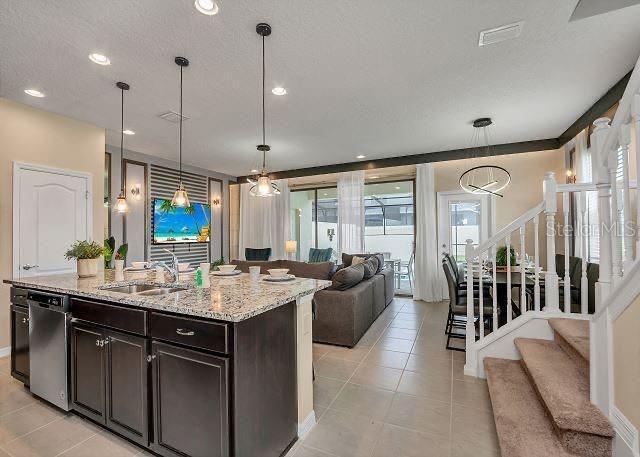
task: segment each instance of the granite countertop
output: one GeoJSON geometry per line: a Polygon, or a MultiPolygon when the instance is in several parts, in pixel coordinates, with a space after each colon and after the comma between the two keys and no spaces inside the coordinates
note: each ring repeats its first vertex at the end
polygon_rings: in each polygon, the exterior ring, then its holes
{"type": "Polygon", "coordinates": [[[75,273],[7,280],[3,282],[16,286],[103,300],[121,304],[231,322],[240,322],[330,286],[332,281],[298,278],[290,282],[270,283],[263,280],[264,275],[257,281],[252,281],[247,273],[231,277],[210,276],[210,288],[197,288],[193,275],[185,276],[181,275],[179,283],[173,284],[187,289],[161,296],[143,296],[109,291],[104,288],[135,284],[144,284],[169,285],[156,282],[155,272],[126,272],[116,279],[114,270],[106,270],[95,277],[79,279],[75,273]]]}

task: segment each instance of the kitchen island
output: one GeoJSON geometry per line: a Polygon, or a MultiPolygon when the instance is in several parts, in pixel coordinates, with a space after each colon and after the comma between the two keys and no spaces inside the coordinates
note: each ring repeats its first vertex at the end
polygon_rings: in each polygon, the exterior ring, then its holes
{"type": "Polygon", "coordinates": [[[68,305],[66,326],[68,358],[69,406],[75,412],[161,456],[265,456],[281,456],[295,442],[299,429],[313,424],[311,350],[311,298],[315,292],[329,286],[329,281],[299,278],[287,283],[269,283],[263,280],[253,281],[245,273],[232,277],[210,277],[210,287],[196,288],[192,279],[175,283],[156,282],[155,273],[131,272],[117,277],[109,270],[93,278],[79,279],[73,274],[5,280],[12,285],[12,375],[30,385],[29,341],[37,331],[30,319],[28,308],[49,305],[35,302],[37,294],[60,295],[68,305]]]}

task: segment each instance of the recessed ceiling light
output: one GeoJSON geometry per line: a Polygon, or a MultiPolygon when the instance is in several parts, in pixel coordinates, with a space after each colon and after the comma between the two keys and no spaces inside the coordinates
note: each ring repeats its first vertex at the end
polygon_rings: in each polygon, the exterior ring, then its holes
{"type": "Polygon", "coordinates": [[[400,186],[396,186],[395,188],[396,190],[400,190],[402,188],[400,186]]]}
{"type": "Polygon", "coordinates": [[[377,179],[380,177],[378,176],[372,176],[369,178],[373,179],[377,179]]]}
{"type": "Polygon", "coordinates": [[[272,89],[272,93],[275,95],[280,96],[286,95],[287,94],[287,90],[283,87],[276,87],[272,89]]]}
{"type": "Polygon", "coordinates": [[[356,156],[357,159],[362,159],[366,157],[366,156],[361,154],[361,155],[356,156]]]}
{"type": "Polygon", "coordinates": [[[131,130],[127,129],[125,130],[123,130],[123,134],[128,135],[135,135],[135,132],[131,130]]]}
{"type": "Polygon", "coordinates": [[[212,0],[195,0],[194,4],[197,10],[203,14],[207,15],[212,16],[217,14],[219,10],[218,6],[216,2],[212,0]]]}
{"type": "Polygon", "coordinates": [[[323,193],[324,196],[328,196],[328,193],[323,193]]]}
{"type": "Polygon", "coordinates": [[[257,169],[253,169],[252,168],[251,173],[258,173],[258,170],[257,169]]]}
{"type": "Polygon", "coordinates": [[[24,92],[29,95],[34,97],[41,98],[45,97],[45,94],[35,89],[25,89],[24,92]]]}
{"type": "Polygon", "coordinates": [[[97,53],[93,53],[89,55],[89,59],[93,62],[99,65],[106,66],[111,64],[110,59],[104,55],[97,53]]]}

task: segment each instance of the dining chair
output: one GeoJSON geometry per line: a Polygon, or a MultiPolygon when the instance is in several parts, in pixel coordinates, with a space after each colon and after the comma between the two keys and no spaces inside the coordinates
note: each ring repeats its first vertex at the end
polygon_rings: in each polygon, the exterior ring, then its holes
{"type": "Polygon", "coordinates": [[[310,248],[309,250],[308,263],[316,263],[327,262],[331,260],[333,252],[333,249],[330,247],[325,249],[314,248],[310,248]]]}
{"type": "Polygon", "coordinates": [[[245,260],[250,261],[268,261],[271,255],[271,248],[245,248],[245,260]]]}
{"type": "MultiPolygon", "coordinates": [[[[445,332],[447,338],[446,349],[460,351],[465,351],[465,349],[453,346],[451,346],[451,339],[466,339],[466,332],[467,298],[466,294],[461,294],[451,266],[449,260],[443,259],[442,264],[446,279],[449,295],[449,308],[445,332]],[[462,331],[453,331],[458,328],[462,331]]],[[[485,321],[492,327],[493,317],[492,298],[487,294],[483,294],[483,312],[485,317],[485,321]]],[[[479,315],[479,294],[474,293],[474,316],[479,315]]],[[[474,317],[474,324],[485,325],[485,322],[478,322],[474,317]]]]}

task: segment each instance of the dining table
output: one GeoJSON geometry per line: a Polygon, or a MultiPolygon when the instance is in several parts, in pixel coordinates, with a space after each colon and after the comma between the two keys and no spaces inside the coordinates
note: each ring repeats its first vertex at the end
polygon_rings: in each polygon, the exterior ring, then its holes
{"type": "MultiPolygon", "coordinates": [[[[497,271],[495,280],[496,286],[496,290],[492,293],[496,293],[496,301],[499,311],[499,325],[504,325],[507,320],[507,313],[509,306],[507,292],[508,275],[506,271],[497,271]]],[[[511,287],[519,289],[517,294],[512,293],[512,297],[516,296],[520,296],[520,291],[522,287],[522,276],[520,271],[510,271],[510,279],[511,287]]],[[[514,317],[522,314],[522,304],[516,302],[512,299],[510,304],[514,317]]],[[[534,279],[528,272],[525,277],[525,287],[532,290],[535,284],[534,279]]],[[[484,283],[490,286],[494,285],[491,277],[482,280],[484,283]]],[[[542,284],[542,279],[539,283],[542,284]]]]}

